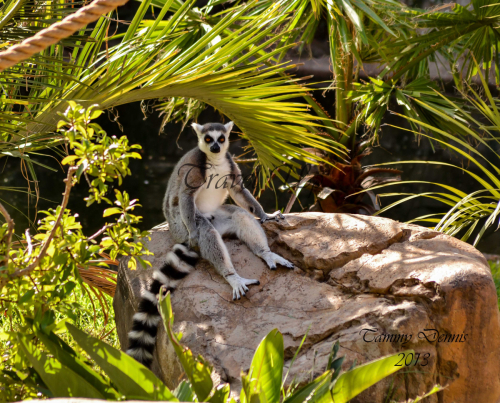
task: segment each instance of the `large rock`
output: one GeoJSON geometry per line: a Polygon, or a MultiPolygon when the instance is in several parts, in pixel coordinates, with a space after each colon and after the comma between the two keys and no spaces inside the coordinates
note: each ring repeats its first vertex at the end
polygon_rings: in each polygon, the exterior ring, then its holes
{"type": "MultiPolygon", "coordinates": [[[[308,336],[290,372],[288,379],[309,380],[312,370],[315,377],[324,370],[332,344],[338,340],[340,344],[340,355],[345,355],[344,369],[348,369],[354,361],[359,364],[390,354],[413,348],[419,355],[419,364],[402,369],[396,376],[386,379],[366,391],[354,401],[361,402],[386,402],[388,394],[396,401],[403,401],[429,390],[434,384],[448,385],[444,391],[429,398],[428,402],[497,402],[500,398],[500,331],[496,292],[488,265],[481,253],[471,246],[448,236],[418,226],[403,224],[384,218],[342,214],[289,214],[285,223],[268,222],[264,225],[272,250],[295,263],[298,268],[292,271],[285,269],[271,271],[238,240],[227,241],[235,268],[242,277],[260,279],[260,286],[252,286],[246,298],[232,302],[230,287],[207,262],[199,262],[196,271],[185,279],[172,296],[176,330],[184,332],[183,343],[209,360],[214,365],[218,379],[229,383],[237,392],[240,372],[248,369],[254,350],[262,338],[273,328],[278,328],[284,335],[287,366],[309,328],[308,336]]],[[[126,335],[144,283],[150,278],[150,270],[129,271],[125,261],[119,267],[118,285],[114,303],[118,333],[122,346],[126,346],[126,335]]],[[[171,388],[183,374],[162,328],[159,333],[153,369],[171,388]]],[[[153,266],[160,264],[172,244],[167,226],[153,230],[149,247],[156,254],[151,260],[153,266]]]]}

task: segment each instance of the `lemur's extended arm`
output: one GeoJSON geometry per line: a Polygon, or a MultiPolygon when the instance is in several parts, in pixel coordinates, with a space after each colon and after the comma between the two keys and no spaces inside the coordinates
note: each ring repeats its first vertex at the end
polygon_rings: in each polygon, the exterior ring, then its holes
{"type": "Polygon", "coordinates": [[[182,193],[179,201],[180,207],[180,212],[181,218],[184,224],[188,230],[190,234],[195,234],[197,230],[196,225],[195,216],[196,218],[196,210],[195,199],[194,194],[187,193],[182,193]]]}
{"type": "Polygon", "coordinates": [[[196,241],[198,237],[198,231],[196,223],[197,209],[195,202],[196,195],[205,182],[204,173],[198,166],[186,164],[179,172],[182,178],[179,184],[179,205],[181,218],[189,233],[189,242],[191,247],[196,247],[196,241]]]}
{"type": "Polygon", "coordinates": [[[240,170],[236,163],[232,159],[228,153],[227,156],[231,166],[231,174],[233,179],[233,183],[229,188],[229,194],[236,204],[245,209],[260,219],[261,223],[278,218],[284,218],[280,211],[271,214],[267,214],[259,203],[250,192],[249,190],[244,187],[242,175],[240,170]]]}

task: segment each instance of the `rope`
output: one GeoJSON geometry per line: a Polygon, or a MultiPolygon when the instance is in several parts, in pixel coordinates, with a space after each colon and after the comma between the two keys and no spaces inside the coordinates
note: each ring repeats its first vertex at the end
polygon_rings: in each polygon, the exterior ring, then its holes
{"type": "Polygon", "coordinates": [[[76,12],[66,17],[62,20],[39,32],[35,35],[19,43],[0,53],[0,72],[19,63],[44,50],[48,47],[71,35],[92,22],[96,21],[100,16],[108,13],[117,7],[125,4],[129,0],[95,0],[90,4],[81,8],[76,12]]]}

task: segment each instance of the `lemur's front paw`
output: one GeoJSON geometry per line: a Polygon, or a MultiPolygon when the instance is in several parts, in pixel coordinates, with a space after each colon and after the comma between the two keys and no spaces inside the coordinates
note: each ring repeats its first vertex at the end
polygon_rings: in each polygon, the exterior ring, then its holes
{"type": "Polygon", "coordinates": [[[261,218],[260,222],[263,223],[270,220],[278,221],[281,219],[285,219],[284,215],[279,211],[277,211],[272,214],[266,214],[266,216],[262,218],[261,218]]]}
{"type": "Polygon", "coordinates": [[[279,265],[284,266],[284,267],[292,269],[294,268],[294,264],[285,259],[277,254],[274,253],[269,251],[269,252],[264,253],[262,257],[267,264],[271,270],[275,270],[278,264],[279,265]]]}
{"type": "Polygon", "coordinates": [[[226,276],[226,279],[231,286],[233,290],[233,300],[238,300],[243,296],[245,296],[246,292],[249,290],[247,286],[250,285],[258,285],[261,283],[257,280],[253,279],[246,279],[241,277],[236,273],[226,276]]]}

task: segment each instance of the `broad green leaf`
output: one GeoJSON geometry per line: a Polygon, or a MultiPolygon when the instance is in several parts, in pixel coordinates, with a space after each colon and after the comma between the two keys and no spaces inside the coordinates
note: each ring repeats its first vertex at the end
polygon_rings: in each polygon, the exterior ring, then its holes
{"type": "Polygon", "coordinates": [[[103,213],[103,217],[107,217],[116,214],[121,214],[122,212],[123,211],[119,208],[116,207],[113,207],[105,209],[103,213]]]}
{"type": "Polygon", "coordinates": [[[435,385],[429,392],[412,400],[407,403],[416,403],[421,401],[425,398],[430,396],[443,390],[445,388],[443,388],[439,385],[435,385]]]}
{"type": "Polygon", "coordinates": [[[39,330],[37,336],[47,348],[52,355],[64,365],[69,368],[84,379],[103,395],[105,399],[110,399],[115,400],[120,398],[120,395],[108,384],[104,380],[101,376],[92,370],[89,366],[85,364],[76,356],[71,354],[61,346],[63,342],[54,334],[47,335],[39,330]]]}
{"type": "Polygon", "coordinates": [[[61,161],[62,166],[70,163],[75,160],[80,158],[79,156],[75,155],[70,155],[66,157],[61,161]]]}
{"type": "MultiPolygon", "coordinates": [[[[283,403],[302,403],[310,400],[314,392],[319,389],[330,384],[330,379],[333,372],[329,370],[324,373],[308,384],[299,389],[286,399],[283,403]]],[[[328,387],[327,389],[328,393],[329,393],[328,387]]]]}
{"type": "Polygon", "coordinates": [[[29,301],[33,296],[35,292],[35,290],[29,290],[19,299],[18,303],[21,304],[29,301]]]}
{"type": "Polygon", "coordinates": [[[366,389],[378,382],[382,379],[392,374],[406,366],[396,366],[401,359],[400,355],[405,353],[405,357],[409,354],[415,355],[413,350],[406,350],[406,351],[376,360],[359,366],[340,375],[337,380],[333,389],[332,394],[335,403],[346,403],[366,389]]]}
{"type": "Polygon", "coordinates": [[[148,400],[159,400],[178,401],[175,397],[162,382],[147,368],[128,355],[95,338],[88,335],[67,322],[66,327],[77,343],[102,369],[109,377],[120,393],[126,396],[131,396],[148,400]]]}
{"type": "Polygon", "coordinates": [[[193,402],[196,400],[196,396],[194,392],[190,383],[183,380],[177,387],[173,392],[173,393],[180,402],[193,402]]]}
{"type": "Polygon", "coordinates": [[[199,401],[205,401],[211,393],[213,388],[213,383],[211,378],[212,368],[209,364],[203,357],[199,356],[195,359],[190,349],[180,344],[178,337],[174,334],[172,329],[174,317],[171,307],[170,296],[170,292],[168,292],[165,297],[160,299],[159,308],[167,334],[189,380],[196,394],[199,401]]]}
{"type": "Polygon", "coordinates": [[[268,402],[279,402],[284,362],[284,351],[283,336],[277,329],[273,329],[269,333],[260,343],[253,357],[248,374],[251,380],[256,380],[256,384],[257,390],[264,393],[268,402]]]}
{"type": "Polygon", "coordinates": [[[26,340],[23,335],[18,335],[20,346],[28,359],[49,389],[55,397],[79,397],[99,399],[104,399],[103,395],[84,379],[78,375],[59,361],[53,358],[48,357],[46,353],[43,353],[31,343],[26,340]]]}
{"type": "Polygon", "coordinates": [[[224,384],[223,386],[219,385],[219,387],[215,390],[213,394],[208,400],[208,402],[213,403],[227,403],[230,393],[230,388],[229,384],[224,384]]]}

